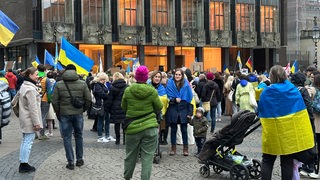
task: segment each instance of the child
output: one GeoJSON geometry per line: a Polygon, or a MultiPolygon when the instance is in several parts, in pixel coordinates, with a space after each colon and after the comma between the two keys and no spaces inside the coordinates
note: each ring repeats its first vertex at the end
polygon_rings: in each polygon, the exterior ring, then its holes
{"type": "Polygon", "coordinates": [[[206,140],[206,138],[208,127],[208,122],[206,118],[207,117],[204,117],[205,110],[201,107],[198,107],[196,110],[196,114],[191,120],[189,123],[190,123],[190,125],[194,126],[193,135],[194,135],[197,147],[197,151],[195,154],[196,157],[200,152],[206,140]]]}

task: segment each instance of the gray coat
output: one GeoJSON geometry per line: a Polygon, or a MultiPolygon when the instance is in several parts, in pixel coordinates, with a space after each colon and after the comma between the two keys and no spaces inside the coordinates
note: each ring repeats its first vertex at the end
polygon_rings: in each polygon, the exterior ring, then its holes
{"type": "Polygon", "coordinates": [[[55,111],[58,116],[61,115],[74,115],[81,114],[89,108],[91,101],[91,95],[86,83],[82,80],[79,80],[79,76],[77,75],[76,71],[72,70],[66,70],[62,75],[62,77],[63,81],[60,81],[56,83],[52,97],[52,104],[55,111]],[[67,83],[71,93],[73,97],[82,98],[85,102],[84,107],[79,109],[72,106],[71,101],[71,96],[70,96],[66,87],[65,82],[67,83]]]}

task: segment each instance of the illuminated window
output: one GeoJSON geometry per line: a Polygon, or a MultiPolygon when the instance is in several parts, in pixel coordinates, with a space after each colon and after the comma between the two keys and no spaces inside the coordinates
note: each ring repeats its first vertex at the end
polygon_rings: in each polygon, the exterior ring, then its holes
{"type": "Polygon", "coordinates": [[[43,21],[46,22],[66,22],[66,9],[65,0],[44,0],[42,1],[43,9],[43,21]]]}
{"type": "Polygon", "coordinates": [[[197,13],[198,11],[202,13],[204,11],[201,11],[201,1],[195,0],[182,0],[182,27],[185,28],[198,28],[202,21],[199,18],[199,21],[196,20],[200,17],[197,17],[198,14],[197,13]]]}
{"type": "Polygon", "coordinates": [[[224,8],[225,4],[224,2],[220,2],[210,1],[210,30],[224,30],[224,8]]]}
{"type": "Polygon", "coordinates": [[[168,21],[169,14],[168,16],[169,9],[168,11],[169,5],[169,0],[152,0],[152,25],[155,26],[160,26],[158,25],[167,26],[169,24],[168,21]]]}
{"type": "Polygon", "coordinates": [[[276,10],[276,8],[272,6],[261,6],[261,32],[274,32],[273,28],[274,20],[274,10],[276,10]]]}
{"type": "Polygon", "coordinates": [[[84,0],[83,3],[83,19],[85,24],[103,24],[103,14],[102,16],[103,11],[102,6],[103,8],[103,1],[101,0],[84,0]]]}
{"type": "Polygon", "coordinates": [[[137,26],[142,24],[143,15],[142,10],[142,0],[119,0],[119,23],[120,25],[133,26],[137,26]]]}
{"type": "Polygon", "coordinates": [[[254,4],[248,4],[240,3],[236,5],[236,23],[237,31],[250,31],[250,29],[251,23],[255,23],[254,22],[250,22],[250,20],[254,20],[255,19],[250,17],[252,14],[253,16],[254,8],[254,4]]]}

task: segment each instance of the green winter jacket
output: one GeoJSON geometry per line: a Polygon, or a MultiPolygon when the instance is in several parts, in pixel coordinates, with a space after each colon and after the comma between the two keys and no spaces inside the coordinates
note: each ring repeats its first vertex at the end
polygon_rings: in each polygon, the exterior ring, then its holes
{"type": "Polygon", "coordinates": [[[193,133],[194,137],[206,137],[208,128],[208,120],[204,116],[200,118],[199,118],[195,116],[189,121],[189,123],[192,127],[193,125],[193,133]]]}
{"type": "Polygon", "coordinates": [[[62,75],[63,82],[62,80],[56,83],[52,97],[52,104],[55,111],[58,116],[61,115],[74,115],[81,114],[89,108],[91,101],[91,95],[89,90],[85,81],[79,80],[79,77],[75,70],[66,70],[62,75]],[[72,106],[71,102],[71,98],[65,85],[64,80],[67,83],[71,93],[73,97],[78,97],[78,98],[82,97],[85,102],[84,107],[79,109],[72,106]]]}
{"type": "Polygon", "coordinates": [[[134,83],[127,88],[126,89],[123,96],[121,105],[122,109],[126,112],[126,118],[133,118],[143,116],[140,118],[135,120],[129,124],[126,130],[125,134],[135,134],[149,128],[158,127],[158,125],[155,112],[160,112],[163,106],[158,95],[157,90],[152,87],[151,85],[138,83],[134,83]]]}

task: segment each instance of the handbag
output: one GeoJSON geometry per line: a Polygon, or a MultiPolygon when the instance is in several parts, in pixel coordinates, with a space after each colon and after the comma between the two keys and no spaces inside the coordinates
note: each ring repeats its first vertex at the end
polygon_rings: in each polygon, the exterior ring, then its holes
{"type": "Polygon", "coordinates": [[[104,114],[103,100],[102,99],[101,105],[92,104],[90,111],[90,116],[96,117],[99,116],[103,116],[104,114]]]}
{"type": "Polygon", "coordinates": [[[210,103],[212,99],[213,95],[215,91],[216,90],[213,90],[210,98],[209,101],[203,102],[202,105],[203,109],[204,107],[205,112],[209,112],[210,110],[210,103]]]}
{"type": "Polygon", "coordinates": [[[64,83],[66,87],[71,98],[71,102],[72,106],[78,109],[83,108],[83,107],[85,103],[83,99],[84,98],[73,97],[68,86],[66,82],[64,80],[64,83]]]}
{"type": "Polygon", "coordinates": [[[11,103],[12,105],[12,109],[14,113],[18,118],[19,116],[19,103],[20,91],[18,91],[18,92],[14,97],[11,103]]]}
{"type": "Polygon", "coordinates": [[[249,93],[249,100],[250,104],[253,108],[257,108],[258,105],[257,104],[254,93],[251,91],[249,93]]]}

